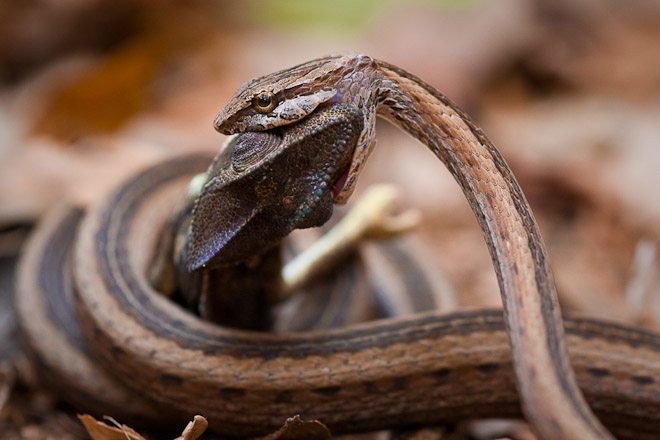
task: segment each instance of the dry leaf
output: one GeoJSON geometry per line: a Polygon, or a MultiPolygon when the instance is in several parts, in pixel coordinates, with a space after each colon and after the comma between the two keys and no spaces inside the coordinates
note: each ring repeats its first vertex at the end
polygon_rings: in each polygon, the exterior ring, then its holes
{"type": "Polygon", "coordinates": [[[97,420],[91,416],[86,414],[84,415],[78,415],[79,420],[82,422],[90,436],[94,440],[146,440],[142,436],[126,425],[121,425],[121,428],[111,426],[97,420]]]}
{"type": "MultiPolygon", "coordinates": [[[[111,421],[117,424],[117,427],[106,424],[97,420],[91,416],[86,414],[84,415],[78,415],[78,417],[93,440],[145,440],[145,438],[131,428],[126,425],[119,427],[118,423],[111,419],[111,421]]],[[[196,415],[192,421],[188,423],[181,436],[178,437],[174,440],[197,440],[206,430],[208,426],[207,420],[202,416],[196,415]]]]}
{"type": "Polygon", "coordinates": [[[283,427],[274,433],[260,439],[261,440],[323,440],[330,439],[332,436],[328,428],[322,423],[316,420],[309,422],[302,420],[299,415],[287,419],[283,427]]]}
{"type": "Polygon", "coordinates": [[[195,415],[193,421],[188,423],[181,436],[178,437],[174,440],[195,440],[199,438],[206,430],[208,426],[208,421],[204,417],[200,415],[195,415]]]}

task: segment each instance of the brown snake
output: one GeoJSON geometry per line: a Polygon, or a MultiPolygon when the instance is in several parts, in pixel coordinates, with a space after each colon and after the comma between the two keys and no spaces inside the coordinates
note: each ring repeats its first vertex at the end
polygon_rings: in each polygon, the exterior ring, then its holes
{"type": "MultiPolygon", "coordinates": [[[[320,420],[336,430],[375,429],[419,423],[438,423],[476,417],[516,415],[520,408],[541,439],[593,439],[612,438],[587,407],[571,370],[556,294],[542,241],[522,192],[500,154],[470,118],[431,86],[398,68],[362,55],[346,55],[320,59],[247,82],[216,118],[216,127],[223,133],[270,130],[298,123],[321,108],[346,103],[360,111],[365,120],[344,187],[335,200],[342,202],[351,194],[359,171],[375,142],[375,115],[383,116],[420,140],[443,161],[462,188],[477,217],[491,252],[503,299],[505,319],[498,312],[486,311],[445,315],[435,312],[322,332],[277,335],[231,330],[202,322],[158,295],[147,283],[144,274],[161,225],[174,208],[185,181],[202,168],[205,158],[178,159],[135,178],[85,217],[77,237],[73,265],[78,294],[77,306],[85,333],[95,341],[91,348],[129,386],[187,416],[197,412],[208,417],[214,430],[231,435],[260,435],[278,427],[286,417],[297,414],[320,420]]],[[[631,438],[654,438],[660,435],[660,385],[655,382],[660,369],[660,341],[656,335],[600,322],[569,320],[567,324],[570,359],[591,405],[619,435],[631,438]]],[[[41,270],[36,255],[24,262],[18,288],[28,289],[29,269],[41,270]]]]}

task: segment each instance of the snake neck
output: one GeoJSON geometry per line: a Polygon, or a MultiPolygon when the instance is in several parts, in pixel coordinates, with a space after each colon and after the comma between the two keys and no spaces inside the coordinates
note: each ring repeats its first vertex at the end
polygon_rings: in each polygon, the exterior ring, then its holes
{"type": "Polygon", "coordinates": [[[518,282],[528,282],[528,277],[538,280],[538,290],[553,291],[554,287],[543,244],[536,223],[519,186],[501,155],[471,119],[445,96],[417,78],[392,66],[383,63],[383,77],[380,87],[380,103],[377,110],[380,115],[415,137],[430,149],[446,166],[461,188],[475,214],[485,236],[497,273],[501,289],[509,291],[516,288],[518,282]],[[515,258],[512,248],[530,248],[521,254],[527,257],[530,252],[534,257],[532,263],[522,258],[515,258]],[[503,213],[510,210],[513,206],[516,216],[505,217],[503,213]]]}
{"type": "Polygon", "coordinates": [[[379,62],[382,77],[379,84],[377,112],[422,142],[444,163],[460,186],[476,216],[486,240],[499,283],[516,367],[518,384],[522,397],[524,411],[543,438],[611,438],[591,412],[576,384],[563,338],[564,332],[555,288],[544,245],[527,201],[508,166],[498,151],[471,119],[445,96],[421,80],[394,66],[379,62]],[[549,421],[547,413],[560,415],[562,422],[549,421]]]}

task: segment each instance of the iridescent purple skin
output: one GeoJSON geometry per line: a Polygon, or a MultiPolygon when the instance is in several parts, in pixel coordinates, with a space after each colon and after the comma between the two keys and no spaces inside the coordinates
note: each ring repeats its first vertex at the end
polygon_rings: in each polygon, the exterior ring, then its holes
{"type": "Polygon", "coordinates": [[[298,124],[260,132],[246,132],[236,137],[214,160],[207,172],[208,179],[195,203],[189,236],[188,270],[192,271],[201,267],[215,267],[238,263],[262,254],[277,244],[294,229],[321,225],[329,219],[333,209],[333,187],[347,172],[363,123],[362,113],[352,106],[343,104],[328,105],[324,104],[298,124]]]}

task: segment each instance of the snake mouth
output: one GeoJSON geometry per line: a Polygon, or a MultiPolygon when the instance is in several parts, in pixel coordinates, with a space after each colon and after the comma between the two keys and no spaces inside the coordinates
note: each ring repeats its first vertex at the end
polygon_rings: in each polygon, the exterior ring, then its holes
{"type": "Polygon", "coordinates": [[[342,191],[348,179],[349,171],[350,167],[347,167],[345,171],[335,182],[332,187],[331,192],[334,201],[337,197],[342,191]]]}

